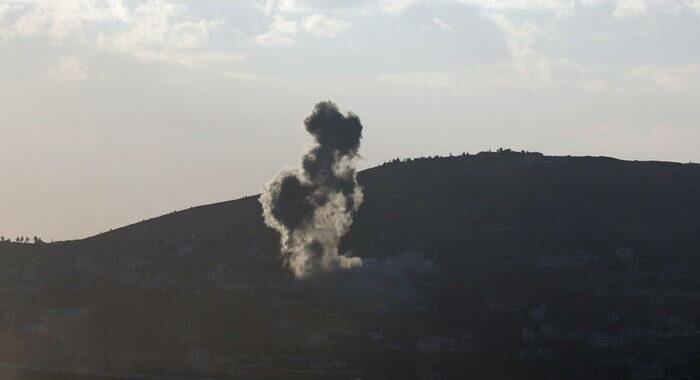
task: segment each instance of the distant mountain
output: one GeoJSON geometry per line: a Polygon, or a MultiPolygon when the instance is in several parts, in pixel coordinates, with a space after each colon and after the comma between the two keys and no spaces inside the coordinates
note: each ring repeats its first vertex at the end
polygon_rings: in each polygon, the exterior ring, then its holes
{"type": "Polygon", "coordinates": [[[11,363],[12,370],[43,378],[74,375],[77,368],[96,378],[117,373],[126,374],[258,379],[323,378],[364,379],[562,378],[700,378],[696,362],[700,346],[700,164],[625,161],[603,157],[557,157],[505,150],[469,155],[392,161],[358,174],[366,196],[341,250],[363,258],[366,264],[359,270],[329,273],[305,281],[294,280],[282,262],[276,233],[264,225],[257,196],[197,207],[151,219],[82,240],[49,244],[0,244],[0,363],[11,363]]]}

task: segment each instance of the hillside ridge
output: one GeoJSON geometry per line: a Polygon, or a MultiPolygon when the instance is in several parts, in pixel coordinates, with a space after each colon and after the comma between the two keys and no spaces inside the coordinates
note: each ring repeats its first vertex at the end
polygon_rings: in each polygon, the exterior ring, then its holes
{"type": "MultiPolygon", "coordinates": [[[[260,193],[236,199],[195,206],[165,214],[127,225],[105,232],[78,240],[114,239],[125,234],[133,233],[140,228],[153,233],[164,224],[173,223],[171,232],[176,234],[190,231],[195,234],[198,229],[196,224],[207,224],[211,229],[214,222],[221,223],[221,229],[225,225],[234,223],[236,227],[248,232],[257,231],[261,228],[261,219],[257,220],[261,211],[258,200],[260,193]],[[253,224],[240,223],[240,218],[243,214],[253,224]]],[[[642,167],[651,167],[658,166],[659,168],[692,167],[700,170],[700,165],[665,161],[648,160],[643,161],[635,160],[624,160],[606,156],[549,156],[536,152],[513,151],[506,149],[493,152],[482,152],[475,154],[423,157],[391,160],[377,166],[360,171],[358,176],[361,183],[365,177],[381,176],[382,171],[397,167],[405,167],[418,166],[432,162],[444,162],[450,160],[461,160],[478,162],[484,164],[491,162],[518,160],[532,163],[540,160],[540,163],[576,161],[595,163],[616,163],[626,165],[638,165],[642,167]]]]}

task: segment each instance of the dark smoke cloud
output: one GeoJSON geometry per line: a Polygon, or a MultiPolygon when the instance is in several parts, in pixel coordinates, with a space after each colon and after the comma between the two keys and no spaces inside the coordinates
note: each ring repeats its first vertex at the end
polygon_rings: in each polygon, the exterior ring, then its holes
{"type": "Polygon", "coordinates": [[[316,272],[330,269],[355,267],[362,264],[361,259],[341,255],[338,250],[340,239],[350,228],[353,214],[361,204],[363,195],[357,182],[354,162],[357,157],[363,128],[358,117],[351,113],[344,116],[332,102],[321,102],[316,105],[312,113],[304,122],[307,132],[313,136],[315,143],[303,157],[301,168],[280,172],[275,179],[264,188],[261,199],[266,224],[279,232],[286,261],[297,277],[306,277],[316,272]]]}

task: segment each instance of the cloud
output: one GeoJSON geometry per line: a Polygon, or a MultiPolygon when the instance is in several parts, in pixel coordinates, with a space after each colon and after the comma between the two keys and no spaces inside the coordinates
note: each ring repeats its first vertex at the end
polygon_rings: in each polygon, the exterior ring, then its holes
{"type": "Polygon", "coordinates": [[[397,85],[403,85],[434,88],[447,87],[452,83],[451,78],[448,74],[439,72],[417,72],[413,73],[389,74],[383,74],[378,76],[378,80],[385,83],[397,85]]]}
{"type": "Polygon", "coordinates": [[[688,65],[660,66],[649,65],[634,67],[628,70],[628,75],[639,83],[649,86],[649,85],[661,88],[678,90],[692,87],[700,85],[700,65],[694,64],[688,65]]]}
{"type": "Polygon", "coordinates": [[[631,66],[597,67],[587,70],[590,78],[583,80],[574,80],[576,84],[587,91],[615,93],[632,93],[636,91],[647,89],[659,93],[659,90],[669,91],[694,90],[700,86],[700,64],[680,64],[678,65],[643,65],[631,66]]]}
{"type": "Polygon", "coordinates": [[[242,71],[225,71],[222,76],[229,78],[237,80],[246,81],[258,81],[264,78],[256,74],[250,72],[242,71]]]}
{"type": "Polygon", "coordinates": [[[700,14],[700,0],[686,0],[685,2],[688,7],[697,13],[700,14]]]}
{"type": "Polygon", "coordinates": [[[268,29],[268,31],[255,37],[255,44],[262,46],[288,46],[297,44],[296,40],[292,38],[298,31],[299,27],[297,22],[288,20],[281,14],[276,14],[268,29]]]}
{"type": "Polygon", "coordinates": [[[597,80],[587,80],[580,83],[581,87],[589,91],[596,92],[608,92],[612,91],[610,84],[608,82],[597,80]]]}
{"type": "Polygon", "coordinates": [[[502,11],[523,10],[547,10],[559,12],[569,12],[573,7],[576,2],[569,0],[494,0],[456,0],[460,3],[476,6],[486,10],[502,11]]]}
{"type": "Polygon", "coordinates": [[[349,22],[327,17],[322,14],[312,14],[303,21],[303,25],[306,32],[310,35],[320,37],[336,37],[343,33],[350,25],[349,22]]]}
{"type": "Polygon", "coordinates": [[[580,0],[580,3],[585,6],[595,6],[606,2],[610,0],[580,0]]]}
{"type": "Polygon", "coordinates": [[[258,1],[256,4],[259,10],[268,16],[279,13],[294,13],[298,12],[309,11],[312,6],[307,1],[303,0],[266,0],[262,1],[258,1]]]}
{"type": "Polygon", "coordinates": [[[152,50],[143,50],[139,51],[134,51],[130,53],[134,58],[140,59],[145,61],[158,62],[169,64],[175,64],[188,69],[203,70],[241,61],[243,57],[242,55],[235,53],[220,51],[208,51],[194,52],[182,51],[152,50]]]}
{"type": "MultiPolygon", "coordinates": [[[[573,14],[578,6],[589,7],[609,3],[614,6],[613,17],[620,19],[638,17],[650,13],[652,6],[665,5],[672,5],[674,12],[683,9],[690,9],[700,13],[700,0],[443,0],[442,3],[457,3],[475,7],[485,11],[505,12],[528,11],[542,11],[553,12],[558,16],[565,16],[573,14]]],[[[308,13],[325,9],[358,8],[365,10],[378,10],[384,13],[398,15],[413,6],[423,3],[428,3],[433,0],[356,0],[352,1],[330,0],[266,0],[256,2],[258,8],[268,16],[278,13],[308,13]]]]}
{"type": "Polygon", "coordinates": [[[664,10],[673,13],[677,13],[690,10],[700,14],[700,0],[618,0],[613,12],[613,17],[620,19],[630,19],[652,15],[655,11],[664,10]]]}
{"type": "Polygon", "coordinates": [[[62,57],[58,62],[57,66],[49,70],[49,75],[52,79],[69,81],[80,82],[87,80],[88,78],[86,67],[81,61],[74,57],[62,57]]]}
{"type": "MultiPolygon", "coordinates": [[[[412,7],[421,3],[428,3],[432,0],[355,0],[351,1],[343,0],[266,0],[257,2],[257,7],[268,16],[278,13],[312,12],[321,9],[360,8],[365,10],[372,9],[389,14],[399,14],[412,7]]],[[[484,10],[501,11],[526,10],[546,10],[564,13],[573,10],[577,1],[581,1],[586,3],[605,0],[444,0],[443,3],[459,3],[478,7],[484,10]]]]}
{"type": "Polygon", "coordinates": [[[299,42],[294,38],[301,29],[307,34],[316,37],[337,37],[350,27],[350,23],[342,20],[331,18],[319,13],[312,14],[300,21],[289,20],[283,14],[279,13],[274,16],[272,23],[271,23],[266,32],[255,37],[254,42],[260,46],[288,46],[295,45],[299,42]]]}
{"type": "Polygon", "coordinates": [[[60,41],[70,37],[82,37],[91,24],[109,22],[123,22],[128,20],[128,12],[121,0],[105,0],[101,1],[79,0],[58,0],[54,1],[40,0],[11,0],[5,4],[2,13],[2,23],[0,27],[0,35],[6,38],[17,36],[33,36],[44,35],[55,41],[60,41]]]}
{"type": "Polygon", "coordinates": [[[439,29],[444,30],[448,30],[452,28],[453,26],[438,18],[434,18],[432,21],[433,26],[434,26],[439,29]]]}
{"type": "Polygon", "coordinates": [[[504,34],[507,47],[512,59],[511,63],[512,67],[513,76],[501,78],[502,83],[518,82],[529,88],[537,88],[548,84],[551,80],[551,73],[550,75],[551,64],[548,59],[533,48],[538,30],[534,24],[530,23],[517,24],[504,15],[497,13],[489,12],[481,14],[485,17],[494,22],[504,34]]]}
{"type": "Polygon", "coordinates": [[[174,63],[191,68],[201,67],[218,62],[225,62],[240,59],[240,56],[222,52],[200,51],[207,47],[213,33],[222,23],[217,20],[206,20],[173,22],[174,18],[184,13],[185,6],[173,4],[160,0],[143,3],[138,6],[129,14],[130,20],[129,25],[125,30],[115,33],[101,33],[98,37],[97,42],[99,47],[105,50],[128,54],[140,59],[174,63]]]}
{"type": "Polygon", "coordinates": [[[618,19],[638,17],[647,13],[649,8],[646,0],[620,0],[617,4],[613,12],[613,16],[618,19]]]}
{"type": "Polygon", "coordinates": [[[378,5],[381,11],[386,13],[393,14],[397,14],[402,12],[406,9],[414,5],[420,1],[418,0],[378,0],[378,5]]]}
{"type": "Polygon", "coordinates": [[[10,2],[0,9],[0,36],[5,38],[39,36],[44,36],[54,44],[86,46],[91,46],[106,51],[128,55],[136,58],[182,65],[188,67],[198,67],[216,62],[228,62],[234,59],[234,55],[219,51],[212,51],[208,46],[213,34],[222,23],[218,20],[195,20],[187,19],[187,6],[165,0],[148,0],[135,3],[124,0],[7,0],[10,2]]]}

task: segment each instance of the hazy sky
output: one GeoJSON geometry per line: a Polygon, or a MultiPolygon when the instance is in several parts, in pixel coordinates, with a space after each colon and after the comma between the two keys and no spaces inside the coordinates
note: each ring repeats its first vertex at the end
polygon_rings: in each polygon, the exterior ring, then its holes
{"type": "Polygon", "coordinates": [[[391,158],[479,151],[504,147],[564,155],[606,155],[629,159],[700,161],[700,0],[101,0],[0,0],[0,167],[4,180],[0,189],[0,235],[40,235],[47,239],[79,238],[178,209],[253,194],[281,168],[295,165],[309,142],[301,123],[316,101],[329,99],[360,116],[365,126],[361,167],[373,166],[391,158]]]}

